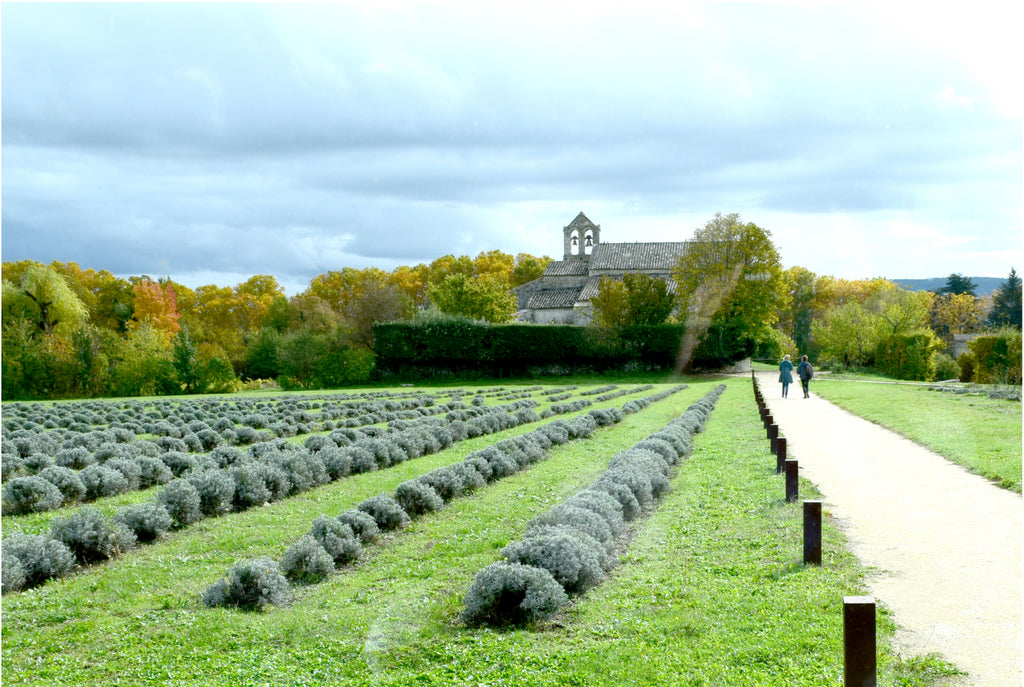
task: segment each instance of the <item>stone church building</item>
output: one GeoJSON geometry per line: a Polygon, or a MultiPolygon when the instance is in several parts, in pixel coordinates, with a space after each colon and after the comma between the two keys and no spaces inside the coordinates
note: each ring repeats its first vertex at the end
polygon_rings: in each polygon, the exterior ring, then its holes
{"type": "Polygon", "coordinates": [[[518,319],[525,322],[585,325],[593,319],[590,301],[598,292],[599,283],[602,277],[620,278],[627,273],[643,273],[666,280],[670,294],[675,291],[675,283],[671,276],[672,270],[687,250],[688,242],[607,243],[601,241],[601,228],[580,212],[563,230],[563,259],[549,263],[542,277],[515,288],[519,306],[518,319]]]}

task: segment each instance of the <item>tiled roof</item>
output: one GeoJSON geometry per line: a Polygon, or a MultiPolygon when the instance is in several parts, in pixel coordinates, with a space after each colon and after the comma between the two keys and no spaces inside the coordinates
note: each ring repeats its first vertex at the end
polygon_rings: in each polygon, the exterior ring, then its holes
{"type": "Polygon", "coordinates": [[[587,274],[589,269],[589,264],[588,260],[563,260],[549,262],[542,276],[583,276],[587,274]]]}
{"type": "Polygon", "coordinates": [[[682,256],[687,252],[689,244],[685,242],[648,242],[646,243],[601,243],[596,246],[589,264],[590,271],[615,270],[658,270],[667,272],[671,271],[682,256]]]}
{"type": "Polygon", "coordinates": [[[552,289],[537,292],[531,295],[526,305],[526,308],[535,310],[539,309],[570,308],[574,307],[580,294],[582,287],[574,287],[570,288],[552,289]]]}
{"type": "Polygon", "coordinates": [[[584,301],[589,301],[599,293],[600,277],[591,277],[587,282],[580,293],[579,300],[584,301]]]}

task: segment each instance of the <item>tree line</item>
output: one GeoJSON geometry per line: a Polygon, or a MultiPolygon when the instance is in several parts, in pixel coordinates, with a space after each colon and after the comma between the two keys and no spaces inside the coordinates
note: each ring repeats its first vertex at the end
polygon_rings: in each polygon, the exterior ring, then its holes
{"type": "Polygon", "coordinates": [[[402,320],[433,311],[491,321],[512,321],[517,307],[512,288],[541,276],[550,258],[488,251],[474,257],[445,255],[428,264],[401,266],[392,271],[346,268],[317,275],[303,292],[288,298],[274,276],[256,275],[234,287],[207,285],[192,289],[171,279],[142,276],[119,278],[105,270],[83,269],[73,262],[4,261],[2,313],[3,397],[9,399],[155,395],[230,391],[249,381],[273,379],[287,388],[323,388],[368,380],[373,367],[373,323],[402,320]]]}
{"type": "MultiPolygon", "coordinates": [[[[345,268],[320,274],[301,293],[288,298],[274,277],[260,274],[232,287],[209,285],[192,289],[166,278],[120,277],[67,262],[40,263],[29,260],[3,263],[3,395],[6,400],[224,392],[273,381],[285,388],[331,388],[369,381],[375,370],[374,324],[452,318],[495,324],[514,322],[518,305],[514,288],[540,277],[551,258],[493,250],[472,257],[447,255],[431,262],[385,270],[345,268]]],[[[908,291],[885,279],[848,280],[817,274],[803,267],[784,268],[770,232],[735,215],[717,214],[695,233],[669,281],[640,273],[603,279],[589,306],[592,327],[615,330],[670,324],[685,325],[675,368],[686,369],[694,359],[725,360],[748,354],[773,360],[784,353],[807,354],[820,365],[836,368],[880,368],[897,376],[950,378],[988,369],[977,360],[954,361],[951,354],[954,334],[1011,331],[1005,344],[986,344],[1008,359],[1020,354],[1021,282],[1014,269],[994,295],[978,299],[968,278],[953,273],[940,293],[908,291]]],[[[1002,377],[1019,380],[1019,364],[1002,377]]]]}

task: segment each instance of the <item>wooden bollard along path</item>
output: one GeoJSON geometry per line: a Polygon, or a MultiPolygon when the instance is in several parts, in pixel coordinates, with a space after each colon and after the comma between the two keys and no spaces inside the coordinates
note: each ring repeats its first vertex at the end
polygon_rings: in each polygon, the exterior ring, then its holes
{"type": "Polygon", "coordinates": [[[844,602],[844,687],[877,687],[876,629],[876,621],[875,598],[868,596],[850,596],[843,598],[844,602]]]}
{"type": "Polygon", "coordinates": [[[803,559],[806,565],[822,565],[822,502],[818,500],[804,500],[803,505],[803,514],[804,518],[803,525],[804,552],[803,559]]]}

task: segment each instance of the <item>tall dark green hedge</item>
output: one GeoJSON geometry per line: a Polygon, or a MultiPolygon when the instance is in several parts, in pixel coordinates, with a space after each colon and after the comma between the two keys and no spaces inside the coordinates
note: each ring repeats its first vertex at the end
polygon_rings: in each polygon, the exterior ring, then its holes
{"type": "Polygon", "coordinates": [[[674,366],[683,331],[682,325],[641,326],[615,329],[609,328],[526,324],[492,325],[462,321],[380,323],[374,327],[375,347],[378,369],[386,373],[408,373],[414,370],[476,371],[482,374],[503,375],[520,374],[532,367],[562,367],[574,371],[615,369],[633,363],[652,368],[670,368],[674,366]]]}
{"type": "Polygon", "coordinates": [[[894,335],[882,341],[875,348],[875,368],[883,375],[897,379],[925,381],[931,379],[933,355],[939,347],[937,340],[930,334],[923,333],[911,335],[894,335]]]}

